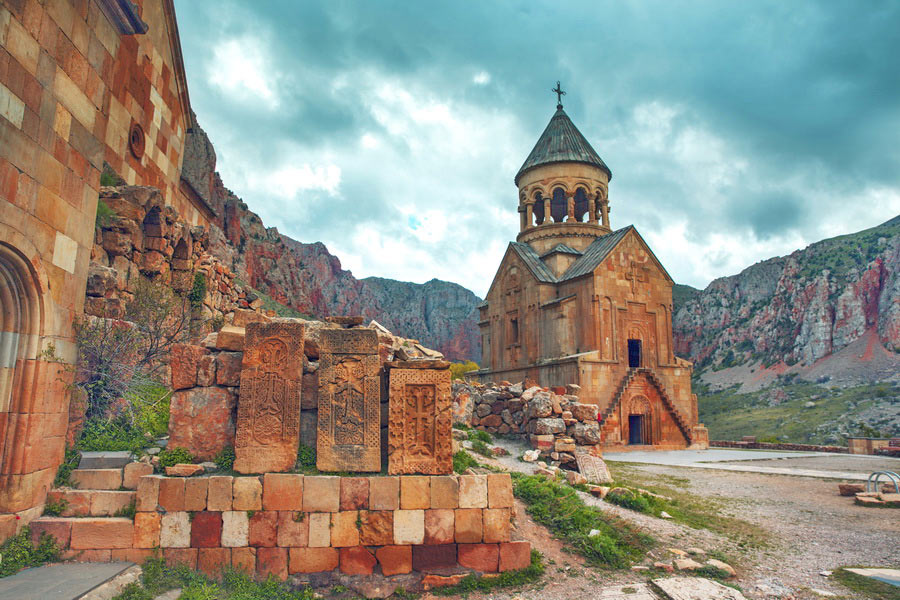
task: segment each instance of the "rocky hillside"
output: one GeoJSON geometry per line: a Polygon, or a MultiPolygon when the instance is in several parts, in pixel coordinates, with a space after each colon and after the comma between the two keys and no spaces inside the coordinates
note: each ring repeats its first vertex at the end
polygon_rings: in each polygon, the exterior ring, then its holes
{"type": "Polygon", "coordinates": [[[190,133],[184,161],[184,176],[194,190],[216,213],[215,224],[210,233],[210,252],[235,272],[241,281],[299,313],[316,317],[331,315],[358,314],[377,320],[397,335],[421,340],[424,345],[437,349],[453,360],[480,360],[480,342],[474,309],[481,300],[474,293],[454,283],[436,280],[421,284],[378,278],[358,279],[349,271],[342,269],[340,261],[321,243],[302,243],[265,226],[260,218],[239,198],[226,188],[215,169],[216,157],[214,148],[202,129],[196,128],[190,133]]]}
{"type": "Polygon", "coordinates": [[[897,379],[900,372],[900,216],[874,228],[817,242],[788,256],[774,258],[755,264],[738,274],[713,281],[702,292],[683,285],[676,295],[674,326],[676,352],[693,360],[708,382],[719,388],[738,383],[755,390],[778,377],[796,373],[800,378],[846,384],[897,379]]]}

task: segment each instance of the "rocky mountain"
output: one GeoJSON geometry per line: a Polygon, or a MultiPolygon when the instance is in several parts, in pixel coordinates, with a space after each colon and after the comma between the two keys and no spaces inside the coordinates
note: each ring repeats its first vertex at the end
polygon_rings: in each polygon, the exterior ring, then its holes
{"type": "Polygon", "coordinates": [[[342,269],[340,261],[320,242],[302,243],[265,226],[259,216],[225,186],[215,169],[216,157],[214,147],[203,130],[196,126],[189,134],[183,169],[184,178],[216,215],[210,235],[210,252],[234,271],[242,282],[297,313],[316,317],[357,314],[376,320],[399,336],[418,339],[426,346],[437,349],[453,360],[480,360],[480,338],[476,321],[476,306],[482,301],[474,293],[457,284],[436,279],[420,284],[377,278],[358,279],[349,271],[342,269]]]}
{"type": "Polygon", "coordinates": [[[762,261],[733,276],[716,279],[701,291],[683,286],[676,290],[673,326],[677,354],[692,359],[706,382],[719,387],[740,383],[745,389],[758,389],[780,377],[796,374],[800,379],[847,384],[900,379],[900,215],[883,224],[863,231],[820,241],[786,256],[762,261]]]}

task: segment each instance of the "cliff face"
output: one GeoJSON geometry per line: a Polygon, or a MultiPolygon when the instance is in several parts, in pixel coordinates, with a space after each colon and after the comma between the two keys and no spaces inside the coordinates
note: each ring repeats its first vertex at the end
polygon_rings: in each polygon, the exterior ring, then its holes
{"type": "Polygon", "coordinates": [[[209,251],[235,273],[238,279],[282,304],[306,315],[315,317],[356,314],[378,321],[397,335],[420,340],[424,345],[439,350],[451,360],[480,360],[480,340],[476,319],[476,306],[482,300],[470,291],[454,283],[436,280],[421,284],[378,278],[356,279],[351,272],[342,269],[340,261],[321,243],[303,243],[281,234],[274,228],[266,228],[257,214],[253,213],[243,201],[226,188],[215,170],[215,151],[202,129],[196,128],[190,133],[183,167],[192,187],[218,214],[209,234],[209,251]]]}
{"type": "MultiPolygon", "coordinates": [[[[779,257],[758,263],[733,276],[717,279],[701,292],[681,294],[673,322],[676,352],[695,361],[697,367],[736,367],[757,362],[777,370],[792,367],[804,376],[804,370],[827,376],[829,370],[842,370],[848,361],[878,359],[878,366],[889,368],[900,364],[900,216],[879,226],[853,234],[824,240],[784,257],[779,257]],[[840,352],[861,343],[861,353],[840,352]],[[825,359],[833,361],[828,370],[821,367],[825,359]]],[[[861,363],[849,379],[883,378],[884,369],[865,369],[861,363]]]]}

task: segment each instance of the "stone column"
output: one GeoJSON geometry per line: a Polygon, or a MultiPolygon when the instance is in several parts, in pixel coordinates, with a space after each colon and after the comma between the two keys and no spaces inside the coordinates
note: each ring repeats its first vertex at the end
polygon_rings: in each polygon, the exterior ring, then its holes
{"type": "Polygon", "coordinates": [[[598,201],[597,197],[592,197],[589,201],[589,208],[588,212],[589,218],[589,223],[595,224],[597,223],[598,201]]]}
{"type": "Polygon", "coordinates": [[[607,201],[601,202],[602,224],[603,226],[608,228],[610,227],[609,220],[609,206],[607,201]]]}
{"type": "Polygon", "coordinates": [[[548,224],[552,223],[551,210],[551,199],[547,196],[544,200],[544,213],[543,224],[548,224]]]}
{"type": "Polygon", "coordinates": [[[566,222],[573,222],[576,220],[575,215],[575,203],[574,194],[570,195],[567,195],[566,199],[567,201],[567,215],[566,222]]]}
{"type": "Polygon", "coordinates": [[[528,225],[526,221],[526,213],[524,207],[520,206],[518,210],[520,214],[520,231],[524,231],[528,225]]]}
{"type": "Polygon", "coordinates": [[[533,221],[533,208],[534,200],[527,202],[525,206],[526,212],[525,211],[526,219],[525,217],[526,228],[531,228],[534,226],[533,221]]]}

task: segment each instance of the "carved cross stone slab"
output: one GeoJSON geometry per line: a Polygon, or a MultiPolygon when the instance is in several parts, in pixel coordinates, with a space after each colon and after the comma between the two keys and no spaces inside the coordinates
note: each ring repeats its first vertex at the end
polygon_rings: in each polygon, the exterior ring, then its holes
{"type": "Polygon", "coordinates": [[[380,443],[380,392],[378,344],[377,334],[374,329],[359,328],[355,329],[322,329],[320,335],[320,352],[318,408],[317,467],[320,471],[361,471],[376,472],[381,470],[380,443]]]}
{"type": "Polygon", "coordinates": [[[451,439],[452,407],[449,369],[433,370],[395,368],[390,370],[389,383],[388,474],[407,474],[416,473],[437,475],[452,473],[452,443],[451,439]]]}
{"type": "Polygon", "coordinates": [[[265,323],[247,323],[241,375],[235,445],[235,471],[242,473],[260,473],[291,470],[296,462],[299,438],[300,398],[304,344],[304,324],[291,322],[265,323]]]}
{"type": "Polygon", "coordinates": [[[579,471],[591,484],[600,484],[611,483],[613,480],[603,459],[588,453],[576,453],[576,460],[579,471]]]}

